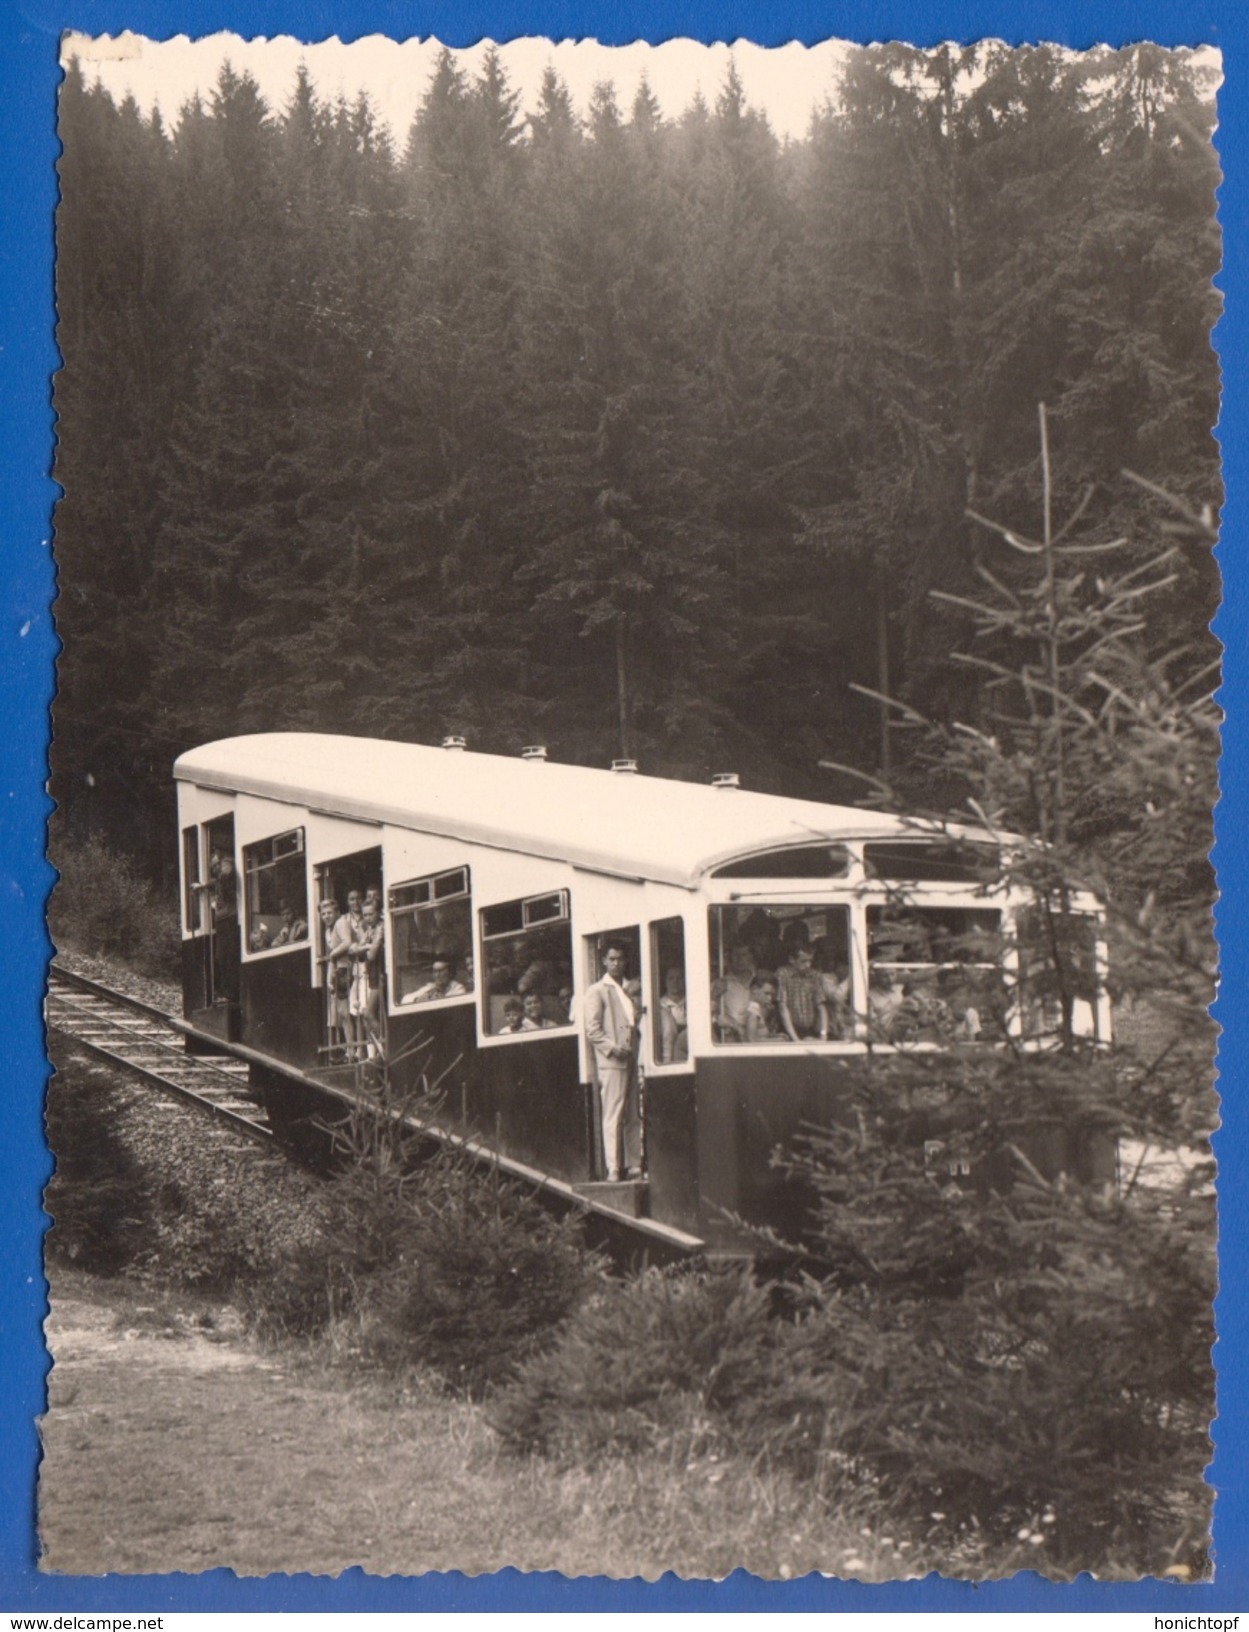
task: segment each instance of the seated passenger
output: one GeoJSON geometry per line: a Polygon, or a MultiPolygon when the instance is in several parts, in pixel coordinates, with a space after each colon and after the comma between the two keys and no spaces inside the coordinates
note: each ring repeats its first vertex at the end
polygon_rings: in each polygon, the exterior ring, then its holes
{"type": "Polygon", "coordinates": [[[979,1009],[973,1005],[969,1005],[963,1012],[960,1018],[955,1022],[953,1034],[959,1041],[975,1041],[980,1037],[983,1027],[979,1009]]]}
{"type": "Polygon", "coordinates": [[[575,1018],[573,1011],[574,994],[572,985],[570,981],[561,985],[557,994],[557,1001],[560,1017],[560,1024],[572,1023],[575,1018]]]}
{"type": "Polygon", "coordinates": [[[755,976],[751,984],[751,998],[746,1015],[744,1041],[752,1043],[785,1040],[777,1000],[777,983],[771,975],[761,974],[755,976]]]}
{"type": "Polygon", "coordinates": [[[503,999],[502,1008],[502,1022],[499,1027],[498,1035],[518,1034],[533,1027],[527,1027],[524,1017],[524,1007],[521,999],[513,994],[503,999]]]}
{"type": "Polygon", "coordinates": [[[449,955],[437,955],[432,966],[432,980],[402,998],[404,1004],[468,995],[467,988],[455,978],[455,958],[449,955]]]}
{"type": "Polygon", "coordinates": [[[292,944],[307,939],[307,922],[302,918],[297,918],[289,904],[283,903],[280,909],[281,925],[271,940],[270,945],[276,947],[292,944]]]}
{"type": "Polygon", "coordinates": [[[660,1060],[665,1064],[683,1062],[688,1059],[688,1018],[684,972],[679,966],[672,966],[665,973],[665,992],[660,1002],[661,1039],[660,1060]]]}
{"type": "Polygon", "coordinates": [[[556,1028],[556,1022],[545,1016],[542,996],[534,991],[526,994],[523,1000],[523,1019],[520,1029],[527,1032],[556,1028]]]}
{"type": "Polygon", "coordinates": [[[789,962],[778,974],[778,992],[781,1024],[792,1041],[798,1042],[804,1039],[827,1040],[830,1032],[829,1008],[820,977],[813,967],[812,955],[804,940],[795,939],[790,948],[789,962]]]}
{"type": "Polygon", "coordinates": [[[896,1041],[905,1033],[907,1022],[905,994],[895,986],[890,971],[873,968],[870,974],[868,1001],[870,1034],[874,1040],[884,1042],[896,1041]]]}
{"type": "Polygon", "coordinates": [[[713,1032],[718,1042],[725,1043],[744,1041],[746,1014],[751,998],[751,981],[756,972],[755,957],[750,947],[744,943],[736,944],[730,954],[730,973],[712,983],[712,1010],[713,1032]]]}
{"type": "Polygon", "coordinates": [[[249,934],[249,949],[253,952],[269,949],[271,943],[268,931],[263,924],[258,924],[249,934]]]}
{"type": "Polygon", "coordinates": [[[930,981],[921,978],[907,982],[904,988],[903,1001],[904,1027],[909,1040],[934,1041],[954,1035],[955,1019],[949,1007],[930,981]]]}

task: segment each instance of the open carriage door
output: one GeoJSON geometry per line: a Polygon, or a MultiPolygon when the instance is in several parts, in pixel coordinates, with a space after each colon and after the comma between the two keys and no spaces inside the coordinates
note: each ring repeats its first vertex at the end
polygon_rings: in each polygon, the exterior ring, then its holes
{"type": "Polygon", "coordinates": [[[311,929],[317,960],[313,967],[313,985],[321,987],[321,1015],[317,1067],[330,1068],[359,1064],[386,1052],[385,947],[370,976],[364,965],[347,957],[324,962],[336,925],[349,918],[353,909],[359,916],[366,896],[374,894],[382,911],[383,852],[380,845],[321,861],[315,866],[315,912],[311,929]],[[353,993],[353,974],[362,977],[353,993]]]}
{"type": "Polygon", "coordinates": [[[237,873],[233,816],[228,814],[183,830],[184,908],[190,939],[184,942],[184,988],[187,1018],[198,1028],[228,1041],[239,1035],[239,992],[240,958],[237,873]]]}

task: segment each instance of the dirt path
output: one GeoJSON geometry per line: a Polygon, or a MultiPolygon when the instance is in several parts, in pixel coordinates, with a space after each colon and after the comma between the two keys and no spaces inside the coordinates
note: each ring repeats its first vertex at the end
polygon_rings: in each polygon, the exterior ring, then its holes
{"type": "Polygon", "coordinates": [[[469,1571],[498,1568],[517,1542],[528,1551],[540,1538],[499,1534],[498,1524],[482,1526],[483,1498],[498,1508],[500,1472],[485,1429],[471,1410],[440,1398],[370,1399],[367,1389],[345,1389],[342,1379],[288,1365],[252,1346],[236,1331],[205,1328],[206,1315],[149,1297],[146,1302],[119,1283],[59,1275],[47,1337],[54,1356],[40,1483],[40,1529],[46,1569],[75,1573],[197,1571],[225,1564],[241,1574],[308,1571],[331,1574],[355,1564],[384,1573],[455,1567],[469,1571]]]}
{"type": "Polygon", "coordinates": [[[572,1574],[721,1576],[740,1564],[766,1575],[795,1574],[846,1555],[799,1492],[778,1505],[775,1483],[758,1493],[720,1466],[678,1470],[623,1464],[586,1475],[500,1457],[479,1409],[449,1400],[436,1390],[360,1382],[347,1366],[323,1367],[301,1352],[268,1353],[249,1342],[226,1310],[56,1268],[48,1340],[54,1356],[39,1491],[42,1568],[71,1574],[195,1572],[225,1565],[246,1576],[276,1572],[333,1574],[356,1564],[375,1574],[497,1570],[509,1564],[572,1574]]]}

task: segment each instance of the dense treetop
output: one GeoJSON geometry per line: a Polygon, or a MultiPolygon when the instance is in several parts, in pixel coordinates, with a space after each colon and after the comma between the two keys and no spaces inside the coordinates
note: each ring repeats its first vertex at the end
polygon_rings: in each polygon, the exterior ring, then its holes
{"type": "MultiPolygon", "coordinates": [[[[663,775],[738,768],[752,785],[844,800],[854,787],[816,764],[822,756],[876,771],[887,751],[875,709],[849,683],[881,685],[947,716],[975,718],[977,691],[947,660],[965,632],[957,607],[928,594],[969,592],[992,539],[967,510],[1034,531],[1040,498],[1036,404],[1048,404],[1056,503],[1064,514],[1091,488],[1080,528],[1094,538],[1145,530],[1151,500],[1125,466],[1196,506],[1217,501],[1216,228],[1212,90],[1191,58],[1145,45],[1085,55],[987,45],[922,54],[901,46],[858,52],[803,142],[780,144],[731,71],[715,98],[666,123],[645,83],[629,108],[603,83],[582,122],[553,70],[527,118],[494,54],[473,80],[445,53],[400,153],[365,102],[325,104],[302,73],[279,110],[232,68],[168,130],[70,71],[63,89],[57,296],[64,367],[57,379],[61,665],[53,770],[64,813],[158,855],[166,849],[169,765],[184,747],[236,731],[304,728],[431,740],[452,729],[493,752],[545,740],[556,758],[599,764],[623,748],[663,775]]],[[[1193,550],[1150,638],[1178,649],[1202,644],[1218,590],[1205,546],[1193,550]]]]}

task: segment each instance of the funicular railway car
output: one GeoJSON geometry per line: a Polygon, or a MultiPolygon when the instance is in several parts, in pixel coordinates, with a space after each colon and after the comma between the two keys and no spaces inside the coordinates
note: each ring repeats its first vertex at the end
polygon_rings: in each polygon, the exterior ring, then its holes
{"type": "MultiPolygon", "coordinates": [[[[796,1224],[773,1154],[807,1126],[828,1125],[842,1115],[869,1055],[905,1050],[939,1057],[953,1045],[1024,1046],[1041,1032],[1046,996],[1028,991],[1029,899],[1007,881],[993,836],[871,812],[744,791],[731,776],[710,787],[640,775],[629,761],[607,771],[549,763],[541,749],[515,759],[466,751],[458,738],[441,748],[327,735],[269,734],[223,740],[186,753],[175,764],[181,836],[185,1016],[197,1030],[298,1070],[311,1082],[341,1081],[376,1056],[401,1096],[437,1078],[444,1125],[563,1185],[592,1188],[606,1179],[595,1052],[585,1021],[587,997],[614,946],[622,983],[630,981],[643,1114],[644,1176],[622,1189],[621,1206],[709,1243],[726,1237],[728,1218],[788,1229],[796,1224]],[[353,998],[329,947],[347,914],[373,923],[374,964],[353,998]]],[[[1107,1038],[1110,1020],[1095,900],[1076,902],[1084,924],[1083,985],[1068,1010],[1068,1025],[1091,1038],[1107,1038]]]]}

